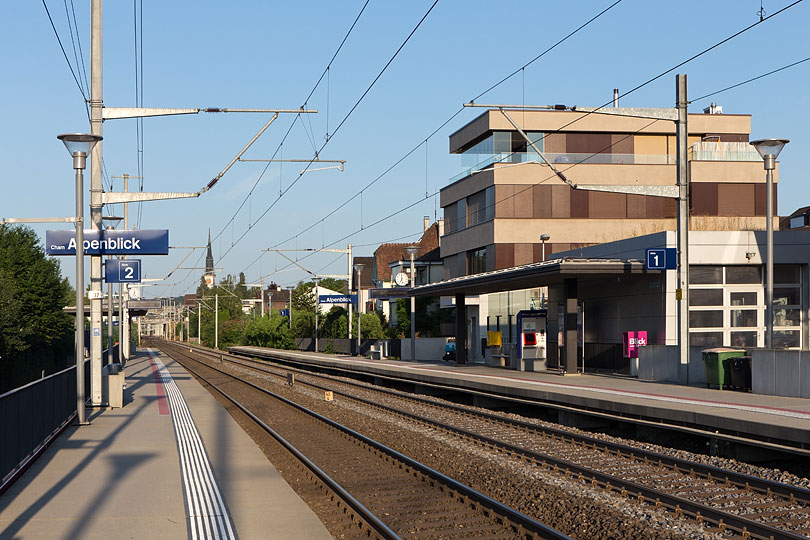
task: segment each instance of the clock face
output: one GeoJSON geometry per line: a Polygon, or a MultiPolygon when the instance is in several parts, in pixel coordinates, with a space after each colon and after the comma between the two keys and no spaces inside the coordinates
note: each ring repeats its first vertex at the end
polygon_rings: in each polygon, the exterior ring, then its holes
{"type": "Polygon", "coordinates": [[[395,276],[395,280],[396,284],[400,286],[404,286],[408,285],[409,281],[409,278],[407,274],[400,272],[395,276]]]}

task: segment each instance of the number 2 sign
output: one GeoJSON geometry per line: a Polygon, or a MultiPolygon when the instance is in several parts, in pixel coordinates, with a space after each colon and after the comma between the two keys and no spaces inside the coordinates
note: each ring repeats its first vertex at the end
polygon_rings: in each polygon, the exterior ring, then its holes
{"type": "Polygon", "coordinates": [[[137,259],[128,259],[122,260],[114,259],[110,259],[105,262],[105,283],[141,283],[141,260],[137,259]]]}

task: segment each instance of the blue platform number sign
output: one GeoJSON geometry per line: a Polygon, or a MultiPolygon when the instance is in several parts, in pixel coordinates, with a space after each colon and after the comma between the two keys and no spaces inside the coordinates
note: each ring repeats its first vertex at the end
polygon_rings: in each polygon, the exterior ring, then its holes
{"type": "Polygon", "coordinates": [[[280,309],[279,312],[280,316],[285,317],[289,317],[289,309],[280,309]]]}
{"type": "Polygon", "coordinates": [[[137,259],[127,259],[125,260],[111,259],[105,262],[105,281],[108,283],[141,283],[141,260],[137,259]]]}
{"type": "Polygon", "coordinates": [[[677,248],[648,248],[646,251],[646,255],[645,266],[647,270],[668,270],[677,268],[677,248]]]}

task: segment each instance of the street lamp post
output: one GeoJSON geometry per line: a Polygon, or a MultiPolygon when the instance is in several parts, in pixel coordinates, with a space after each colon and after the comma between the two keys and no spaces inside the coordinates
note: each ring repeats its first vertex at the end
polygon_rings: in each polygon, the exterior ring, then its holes
{"type": "MultiPolygon", "coordinates": [[[[410,327],[411,349],[411,360],[416,361],[415,346],[415,297],[411,295],[410,302],[410,327]]],[[[410,258],[410,286],[413,290],[415,283],[414,257],[419,250],[419,246],[407,246],[405,249],[410,258]]]]}
{"type": "Polygon", "coordinates": [[[784,139],[775,139],[771,138],[752,141],[751,143],[763,159],[766,172],[766,244],[766,325],[765,348],[771,349],[773,344],[773,175],[776,159],[783,148],[790,140],[784,139]]]}
{"type": "Polygon", "coordinates": [[[541,261],[545,261],[546,257],[545,256],[545,243],[550,239],[550,235],[548,234],[540,234],[540,239],[542,243],[542,256],[541,261]]]}
{"type": "Polygon", "coordinates": [[[84,364],[84,259],[83,234],[83,171],[86,167],[86,160],[96,143],[102,139],[100,135],[80,134],[60,134],[57,138],[62,141],[73,158],[73,167],[75,171],[75,220],[76,242],[76,285],[75,289],[76,309],[75,323],[76,373],[76,389],[77,421],[80,426],[88,424],[85,411],[84,364]]]}
{"type": "Polygon", "coordinates": [[[357,299],[358,297],[357,314],[357,356],[361,354],[360,350],[361,344],[361,327],[362,313],[363,311],[361,307],[362,304],[361,299],[361,275],[365,265],[362,263],[354,263],[354,269],[357,273],[357,288],[358,292],[357,299]]]}

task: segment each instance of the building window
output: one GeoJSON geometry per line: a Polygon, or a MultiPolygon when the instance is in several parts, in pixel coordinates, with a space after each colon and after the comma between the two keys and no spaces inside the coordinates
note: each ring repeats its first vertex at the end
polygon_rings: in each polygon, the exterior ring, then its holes
{"type": "MultiPolygon", "coordinates": [[[[763,283],[763,268],[759,266],[690,266],[689,302],[690,341],[693,345],[707,347],[716,346],[755,347],[765,345],[765,289],[763,283]]],[[[796,348],[801,346],[802,312],[800,270],[796,265],[775,265],[774,270],[774,293],[773,298],[774,320],[773,344],[774,348],[796,348]]]]}
{"type": "Polygon", "coordinates": [[[479,248],[481,249],[467,252],[467,275],[471,275],[485,272],[487,271],[486,248],[479,248]]]}

